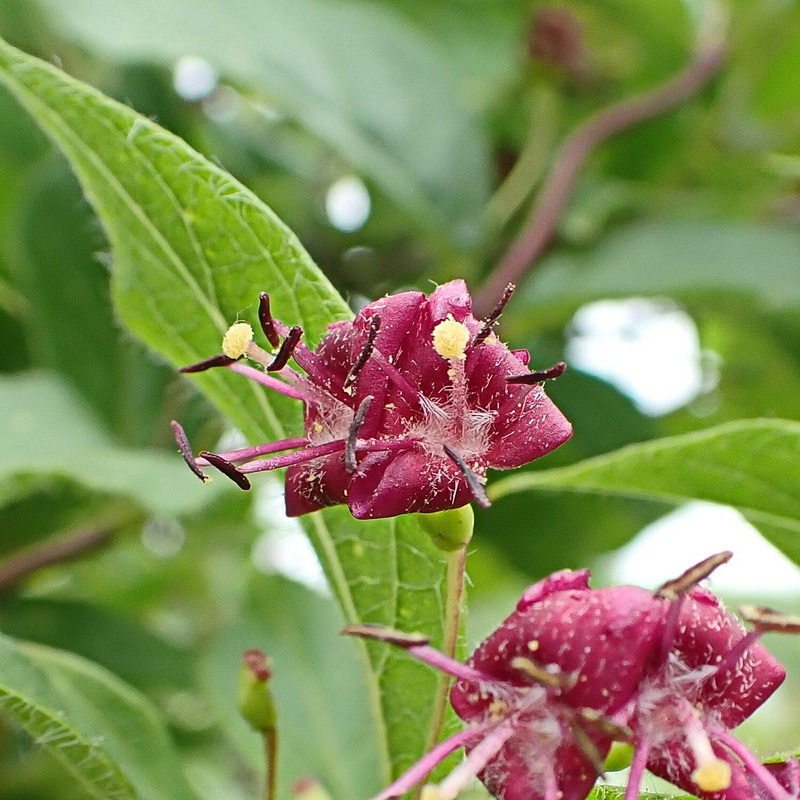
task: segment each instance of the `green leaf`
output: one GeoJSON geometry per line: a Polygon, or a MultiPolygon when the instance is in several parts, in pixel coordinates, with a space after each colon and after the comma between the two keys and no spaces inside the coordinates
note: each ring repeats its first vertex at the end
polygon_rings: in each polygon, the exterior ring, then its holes
{"type": "Polygon", "coordinates": [[[601,298],[624,296],[675,296],[690,303],[725,293],[754,298],[765,305],[778,308],[797,307],[800,303],[800,273],[797,269],[797,254],[800,249],[800,233],[793,228],[767,225],[691,222],[644,222],[631,225],[606,238],[591,251],[561,251],[544,259],[524,289],[524,298],[531,305],[521,323],[529,330],[543,327],[555,320],[560,321],[581,303],[601,298]]]}
{"type": "MultiPolygon", "coordinates": [[[[232,320],[247,319],[257,329],[257,292],[269,289],[275,313],[289,323],[302,325],[312,345],[332,320],[350,317],[349,310],[291,233],[254,194],[159,126],[44,63],[3,44],[0,48],[0,79],[63,150],[103,224],[113,249],[112,292],[120,317],[132,331],[174,365],[188,364],[219,352],[221,335],[232,320]]],[[[343,507],[307,517],[304,523],[348,622],[373,622],[425,633],[436,647],[442,644],[446,564],[412,517],[357,524],[343,507]]],[[[384,777],[401,771],[425,751],[440,682],[438,676],[383,645],[368,646],[368,683],[378,741],[384,745],[384,777]]],[[[208,396],[250,440],[281,438],[300,426],[300,407],[283,397],[270,398],[261,388],[226,370],[213,370],[196,379],[208,396]]],[[[165,493],[179,484],[166,473],[161,478],[165,493]]]]}
{"type": "Polygon", "coordinates": [[[17,210],[12,221],[9,249],[13,248],[10,264],[15,268],[14,283],[26,299],[26,335],[35,365],[63,374],[101,418],[106,428],[125,442],[143,446],[160,439],[153,431],[157,424],[162,428],[160,440],[164,441],[163,424],[168,383],[175,380],[174,373],[151,359],[140,345],[122,332],[114,317],[109,298],[109,271],[97,260],[97,251],[105,247],[104,239],[74,179],[61,159],[50,158],[30,175],[28,182],[16,191],[17,210]]]}
{"type": "Polygon", "coordinates": [[[765,419],[733,422],[699,432],[638,444],[564,468],[534,472],[504,479],[488,486],[490,497],[496,499],[515,492],[541,489],[650,500],[675,505],[695,499],[729,505],[737,509],[773,543],[796,563],[800,563],[800,463],[796,457],[800,447],[800,422],[765,419]]]}
{"type": "Polygon", "coordinates": [[[84,601],[27,597],[5,597],[0,605],[0,630],[10,636],[54,648],[65,649],[111,671],[123,680],[140,690],[161,694],[187,688],[191,683],[188,653],[170,644],[128,617],[84,601]]]}
{"type": "Polygon", "coordinates": [[[72,390],[56,377],[42,373],[27,373],[12,377],[0,377],[0,405],[4,412],[4,444],[0,451],[0,501],[19,498],[20,479],[25,476],[59,482],[65,479],[91,492],[100,492],[133,500],[142,508],[154,514],[178,514],[193,510],[214,499],[229,488],[220,483],[208,491],[187,472],[180,457],[151,450],[121,448],[105,433],[72,390]]]}
{"type": "Polygon", "coordinates": [[[380,791],[378,742],[365,734],[371,724],[367,694],[353,649],[348,641],[337,634],[343,623],[332,602],[285,578],[252,574],[245,601],[236,618],[212,643],[202,665],[201,676],[207,702],[212,706],[225,731],[255,773],[260,775],[264,768],[263,746],[260,739],[238,714],[236,703],[237,680],[243,651],[256,647],[270,656],[273,675],[269,685],[278,709],[279,796],[288,797],[294,782],[313,774],[337,800],[364,800],[380,791]]]}
{"type": "Polygon", "coordinates": [[[280,110],[329,143],[343,157],[366,174],[422,222],[434,221],[461,243],[475,240],[488,189],[490,169],[488,151],[475,120],[461,100],[462,94],[436,47],[397,14],[375,4],[297,0],[240,0],[232,4],[223,0],[179,0],[130,3],[123,0],[75,0],[69,3],[47,0],[48,18],[80,42],[119,60],[135,61],[152,60],[170,66],[187,53],[208,58],[226,77],[261,91],[280,110]]]}
{"type": "Polygon", "coordinates": [[[4,712],[64,765],[84,791],[84,797],[102,800],[112,797],[122,800],[192,800],[196,796],[184,778],[172,744],[157,713],[144,698],[110,673],[73,655],[35,645],[19,643],[7,636],[0,635],[0,699],[4,712]]]}
{"type": "MultiPolygon", "coordinates": [[[[624,800],[626,790],[624,786],[606,785],[597,785],[588,796],[587,800],[624,800]]],[[[652,792],[640,792],[639,797],[643,800],[696,800],[692,795],[677,795],[652,792]]]]}

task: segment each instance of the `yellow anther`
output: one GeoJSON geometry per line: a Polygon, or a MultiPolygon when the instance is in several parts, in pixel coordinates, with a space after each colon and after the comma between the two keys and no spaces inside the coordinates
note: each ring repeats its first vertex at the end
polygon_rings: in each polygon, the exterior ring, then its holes
{"type": "Polygon", "coordinates": [[[433,346],[437,353],[445,358],[451,358],[464,359],[466,347],[470,337],[469,329],[463,324],[448,316],[448,318],[437,324],[433,331],[433,346]]]}
{"type": "Polygon", "coordinates": [[[498,700],[494,700],[489,706],[489,713],[491,721],[499,721],[508,709],[508,705],[504,701],[498,700]]]}
{"type": "Polygon", "coordinates": [[[236,359],[246,354],[247,349],[251,341],[253,341],[253,329],[248,323],[240,322],[233,325],[227,330],[223,338],[222,345],[222,351],[225,356],[236,359]]]}
{"type": "Polygon", "coordinates": [[[424,786],[420,796],[421,800],[440,800],[442,796],[438,786],[434,784],[429,784],[424,786]]]}
{"type": "Polygon", "coordinates": [[[731,783],[731,769],[729,764],[723,760],[718,758],[713,758],[695,769],[690,778],[700,790],[706,792],[718,792],[729,788],[731,783]]]}

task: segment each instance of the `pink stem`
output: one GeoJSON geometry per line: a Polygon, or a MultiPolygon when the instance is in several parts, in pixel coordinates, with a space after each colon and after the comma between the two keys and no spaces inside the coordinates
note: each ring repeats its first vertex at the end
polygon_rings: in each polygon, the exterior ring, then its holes
{"type": "Polygon", "coordinates": [[[751,773],[776,800],[795,800],[792,794],[786,790],[756,757],[751,751],[727,731],[721,728],[714,730],[712,736],[736,755],[751,773]]]}
{"type": "Polygon", "coordinates": [[[457,661],[429,645],[420,645],[407,647],[408,652],[417,659],[438,669],[458,679],[473,682],[486,682],[493,683],[497,680],[488,674],[457,661]]]}
{"type": "Polygon", "coordinates": [[[375,440],[357,440],[356,447],[357,452],[391,451],[395,451],[415,449],[423,443],[423,439],[406,439],[384,440],[377,439],[375,440]]]}
{"type": "Polygon", "coordinates": [[[494,727],[494,723],[486,723],[458,732],[433,748],[389,786],[373,798],[373,800],[390,800],[399,797],[409,791],[422,780],[442,761],[449,755],[460,747],[467,744],[487,731],[494,727]]]}
{"type": "Polygon", "coordinates": [[[485,736],[474,748],[463,762],[458,766],[439,784],[437,796],[441,800],[454,800],[470,781],[484,769],[491,758],[496,755],[510,737],[514,734],[516,722],[506,719],[489,732],[485,736]]]}
{"type": "Polygon", "coordinates": [[[229,370],[253,380],[273,390],[290,397],[304,401],[308,401],[308,395],[301,391],[268,374],[245,363],[237,361],[227,366],[229,370]]]}
{"type": "Polygon", "coordinates": [[[707,676],[706,681],[712,681],[724,671],[733,669],[738,661],[745,655],[747,650],[753,645],[760,636],[762,631],[758,629],[753,629],[743,637],[728,651],[720,662],[716,664],[714,672],[707,676]]]}
{"type": "MultiPolygon", "coordinates": [[[[308,439],[304,437],[297,437],[259,445],[216,454],[228,461],[234,462],[282,451],[287,450],[301,448],[309,444],[308,439]]],[[[210,466],[209,462],[200,456],[195,462],[200,466],[210,466]]]]}
{"type": "Polygon", "coordinates": [[[644,737],[638,742],[631,765],[624,797],[624,800],[638,800],[640,788],[649,753],[650,745],[648,739],[644,737]]]}
{"type": "Polygon", "coordinates": [[[301,342],[295,348],[293,355],[295,362],[302,367],[313,384],[352,409],[355,404],[354,398],[344,392],[342,386],[343,380],[330,371],[318,356],[309,348],[301,342]]]}
{"type": "Polygon", "coordinates": [[[381,352],[375,348],[372,353],[371,357],[380,367],[385,372],[387,376],[404,395],[410,400],[420,404],[421,394],[396,367],[390,363],[386,357],[381,352]]]}
{"type": "Polygon", "coordinates": [[[284,468],[309,461],[335,453],[345,449],[345,441],[340,439],[328,442],[320,445],[307,447],[301,450],[275,457],[253,461],[238,467],[240,473],[249,473],[284,468]]]}

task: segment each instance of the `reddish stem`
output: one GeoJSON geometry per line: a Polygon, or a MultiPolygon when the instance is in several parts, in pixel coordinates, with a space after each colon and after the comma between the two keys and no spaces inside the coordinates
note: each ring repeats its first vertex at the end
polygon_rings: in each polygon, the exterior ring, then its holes
{"type": "Polygon", "coordinates": [[[726,54],[726,46],[723,35],[715,35],[699,48],[693,61],[681,72],[653,90],[639,97],[629,98],[605,108],[586,121],[567,138],[552,165],[538,199],[522,231],[473,298],[473,304],[479,316],[488,314],[508,283],[518,283],[551,241],[559,219],[584,164],[596,147],[610,137],[643,121],[663,113],[675,107],[698,91],[717,71],[723,62],[726,54]]]}

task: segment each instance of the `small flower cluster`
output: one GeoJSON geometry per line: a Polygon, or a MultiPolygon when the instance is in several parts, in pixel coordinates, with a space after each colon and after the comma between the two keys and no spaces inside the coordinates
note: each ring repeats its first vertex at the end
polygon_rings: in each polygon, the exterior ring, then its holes
{"type": "Polygon", "coordinates": [[[528,370],[529,355],[525,350],[512,351],[495,336],[493,328],[514,287],[509,286],[494,312],[485,320],[478,320],[471,314],[471,300],[463,281],[457,280],[437,287],[429,296],[413,291],[387,296],[362,308],[353,320],[333,323],[315,351],[302,343],[300,327],[289,328],[271,315],[268,295],[261,294],[259,321],[274,354],[255,344],[252,329],[246,322],[233,325],[224,336],[222,354],[182,369],[187,374],[221,366],[304,403],[304,436],[224,453],[201,452],[196,458],[180,425],[172,423],[184,459],[198,476],[206,480],[203,468],[215,467],[247,490],[250,473],[286,467],[286,513],[295,516],[345,502],[357,519],[380,518],[413,512],[433,512],[462,507],[475,498],[480,505],[489,505],[484,488],[487,469],[512,469],[545,455],[571,437],[571,426],[544,393],[542,383],[563,373],[564,364],[538,372],[528,370]],[[292,358],[303,374],[288,365],[292,358]]]}
{"type": "Polygon", "coordinates": [[[743,613],[756,627],[747,633],[714,595],[697,584],[732,555],[726,552],[705,560],[654,592],[631,586],[590,589],[588,570],[558,572],[528,589],[512,614],[461,664],[443,656],[420,637],[368,626],[346,629],[348,633],[388,641],[456,678],[450,697],[453,708],[469,727],[437,746],[375,799],[397,798],[424,780],[440,760],[463,745],[468,757],[439,784],[424,787],[424,800],[451,800],[476,776],[500,800],[584,800],[602,771],[604,760],[615,740],[632,744],[634,752],[625,800],[636,800],[645,768],[690,793],[709,800],[791,800],[798,797],[800,770],[797,760],[765,765],[729,732],[753,713],[784,680],[785,670],[757,641],[763,630],[799,630],[798,621],[756,608],[743,613]]]}

